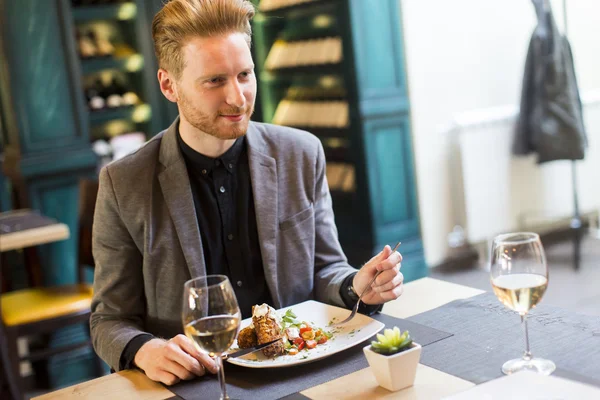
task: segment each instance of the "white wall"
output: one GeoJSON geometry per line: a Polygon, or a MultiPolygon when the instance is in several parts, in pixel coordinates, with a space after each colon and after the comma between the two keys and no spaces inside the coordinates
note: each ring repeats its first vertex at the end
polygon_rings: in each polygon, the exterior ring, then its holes
{"type": "MultiPolygon", "coordinates": [[[[453,210],[456,223],[465,228],[466,237],[471,244],[480,244],[479,251],[486,251],[491,238],[500,233],[519,230],[547,231],[568,224],[573,211],[572,170],[570,161],[560,161],[538,165],[534,154],[524,157],[513,157],[511,148],[514,137],[514,126],[519,107],[486,108],[460,114],[455,119],[455,125],[449,134],[457,143],[458,165],[450,165],[450,172],[455,178],[451,184],[453,210]]],[[[588,184],[595,181],[600,169],[600,141],[592,140],[587,150],[586,160],[576,162],[580,208],[586,211],[599,211],[600,185],[588,184]]],[[[600,90],[584,92],[582,98],[586,126],[589,132],[600,132],[600,90]]]]}
{"type": "MultiPolygon", "coordinates": [[[[447,235],[455,221],[450,184],[449,160],[452,145],[446,128],[456,115],[470,110],[515,105],[519,102],[523,68],[530,35],[536,24],[535,10],[530,0],[399,0],[401,4],[411,111],[411,116],[422,232],[427,262],[432,266],[440,262],[448,255],[447,235]]],[[[600,0],[569,0],[567,9],[569,36],[573,50],[581,92],[600,88],[600,11],[600,0]]],[[[595,193],[582,193],[581,203],[584,208],[600,207],[600,200],[595,193]]],[[[555,18],[561,30],[563,25],[562,0],[552,1],[555,18]]],[[[596,185],[588,167],[580,179],[581,184],[596,185]]],[[[590,141],[600,141],[600,132],[587,131],[590,141]]],[[[561,170],[561,165],[550,165],[550,169],[561,170]]],[[[564,175],[562,170],[556,174],[564,175]]]]}

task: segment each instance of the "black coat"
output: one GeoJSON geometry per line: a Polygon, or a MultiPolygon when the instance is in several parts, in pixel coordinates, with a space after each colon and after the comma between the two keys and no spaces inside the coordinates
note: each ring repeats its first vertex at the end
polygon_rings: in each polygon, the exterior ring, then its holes
{"type": "Polygon", "coordinates": [[[587,141],[583,121],[582,108],[575,74],[571,50],[568,40],[558,32],[548,1],[534,1],[537,10],[538,24],[531,38],[526,61],[521,100],[520,114],[517,120],[513,152],[518,155],[524,155],[535,151],[538,155],[538,163],[559,160],[583,160],[587,141]]]}

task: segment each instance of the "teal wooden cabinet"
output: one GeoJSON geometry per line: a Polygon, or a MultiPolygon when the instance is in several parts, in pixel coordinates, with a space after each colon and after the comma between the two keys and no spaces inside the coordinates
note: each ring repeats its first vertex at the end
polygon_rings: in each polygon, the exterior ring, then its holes
{"type": "MultiPolygon", "coordinates": [[[[107,139],[126,130],[144,132],[148,138],[168,127],[176,113],[160,92],[156,78],[156,66],[151,35],[151,22],[156,9],[152,1],[142,0],[74,7],[70,0],[0,0],[0,132],[3,176],[5,180],[0,179],[0,207],[5,209],[13,187],[16,194],[14,207],[33,208],[68,225],[70,230],[70,239],[39,247],[43,283],[49,285],[74,283],[77,279],[80,179],[96,177],[98,160],[91,148],[91,141],[101,138],[107,139]],[[106,77],[123,77],[131,90],[139,96],[139,103],[134,106],[92,111],[84,94],[91,81],[106,77]],[[103,32],[114,41],[115,52],[112,56],[84,57],[75,34],[93,31],[99,34],[103,32]]],[[[49,365],[50,383],[54,388],[93,377],[92,356],[88,349],[80,352],[53,357],[49,365]]],[[[83,326],[79,329],[64,330],[51,339],[51,346],[78,341],[86,334],[83,326]]]]}
{"type": "MultiPolygon", "coordinates": [[[[68,3],[63,0],[44,1],[32,0],[8,1],[4,0],[0,2],[2,68],[0,78],[3,127],[3,171],[16,191],[18,202],[13,206],[33,208],[68,225],[70,230],[70,239],[39,247],[43,283],[49,285],[73,283],[77,280],[76,268],[77,254],[79,178],[95,173],[96,157],[90,148],[88,123],[80,83],[81,78],[76,58],[68,3]]],[[[56,386],[92,376],[93,371],[92,354],[88,349],[77,353],[52,358],[48,367],[52,384],[56,386]]],[[[51,346],[82,339],[86,329],[82,327],[62,331],[50,339],[51,346]]]]}
{"type": "Polygon", "coordinates": [[[1,29],[4,39],[2,52],[5,63],[3,70],[3,114],[5,118],[4,147],[4,171],[18,191],[19,207],[35,207],[48,215],[69,224],[72,238],[59,244],[44,246],[44,251],[59,253],[53,261],[43,258],[44,276],[47,283],[75,282],[75,273],[77,228],[78,178],[95,172],[96,158],[90,147],[88,122],[79,83],[80,75],[71,34],[72,28],[66,1],[51,1],[23,0],[18,2],[2,1],[1,29]],[[52,278],[59,276],[61,281],[57,282],[52,278]]]}
{"type": "Polygon", "coordinates": [[[263,120],[308,130],[318,136],[323,142],[328,164],[328,177],[341,244],[351,263],[358,267],[385,245],[402,241],[401,251],[404,257],[402,270],[407,281],[427,275],[420,231],[412,146],[400,10],[398,0],[318,0],[293,4],[277,9],[277,0],[255,1],[259,11],[253,23],[255,60],[258,75],[263,120]],[[326,107],[335,115],[330,120],[318,112],[326,107]],[[344,121],[344,107],[347,107],[347,117],[344,121]],[[341,57],[336,57],[341,43],[341,57]]]}

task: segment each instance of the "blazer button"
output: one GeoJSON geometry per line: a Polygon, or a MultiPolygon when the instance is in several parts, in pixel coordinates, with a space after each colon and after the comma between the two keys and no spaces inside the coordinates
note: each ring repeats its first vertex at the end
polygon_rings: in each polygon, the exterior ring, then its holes
{"type": "Polygon", "coordinates": [[[219,190],[220,190],[221,193],[225,193],[225,189],[222,185],[219,190]]]}
{"type": "Polygon", "coordinates": [[[237,281],[237,285],[238,287],[242,287],[243,283],[242,281],[237,281]]]}

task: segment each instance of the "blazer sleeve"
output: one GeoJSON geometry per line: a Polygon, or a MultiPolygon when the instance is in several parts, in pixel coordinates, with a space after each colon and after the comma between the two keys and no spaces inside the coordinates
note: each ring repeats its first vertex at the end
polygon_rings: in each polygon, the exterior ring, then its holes
{"type": "Polygon", "coordinates": [[[532,126],[531,122],[533,117],[533,104],[535,93],[535,85],[534,66],[537,60],[536,54],[536,39],[534,35],[530,41],[526,59],[522,84],[522,88],[519,112],[516,120],[513,144],[512,149],[514,155],[526,155],[534,151],[532,126]]]}
{"type": "Polygon", "coordinates": [[[340,290],[347,276],[358,271],[350,266],[339,242],[338,233],[335,223],[331,197],[326,176],[324,151],[321,142],[317,140],[317,156],[315,168],[315,199],[314,203],[315,219],[315,286],[316,300],[345,307],[344,302],[340,294],[340,290]]]}
{"type": "Polygon", "coordinates": [[[108,168],[104,167],[100,173],[99,188],[94,217],[92,247],[95,264],[94,285],[94,293],[91,306],[90,332],[94,348],[99,356],[117,372],[120,368],[121,355],[128,343],[137,336],[143,334],[143,316],[145,312],[145,304],[142,269],[142,256],[120,215],[120,209],[108,168]]]}

